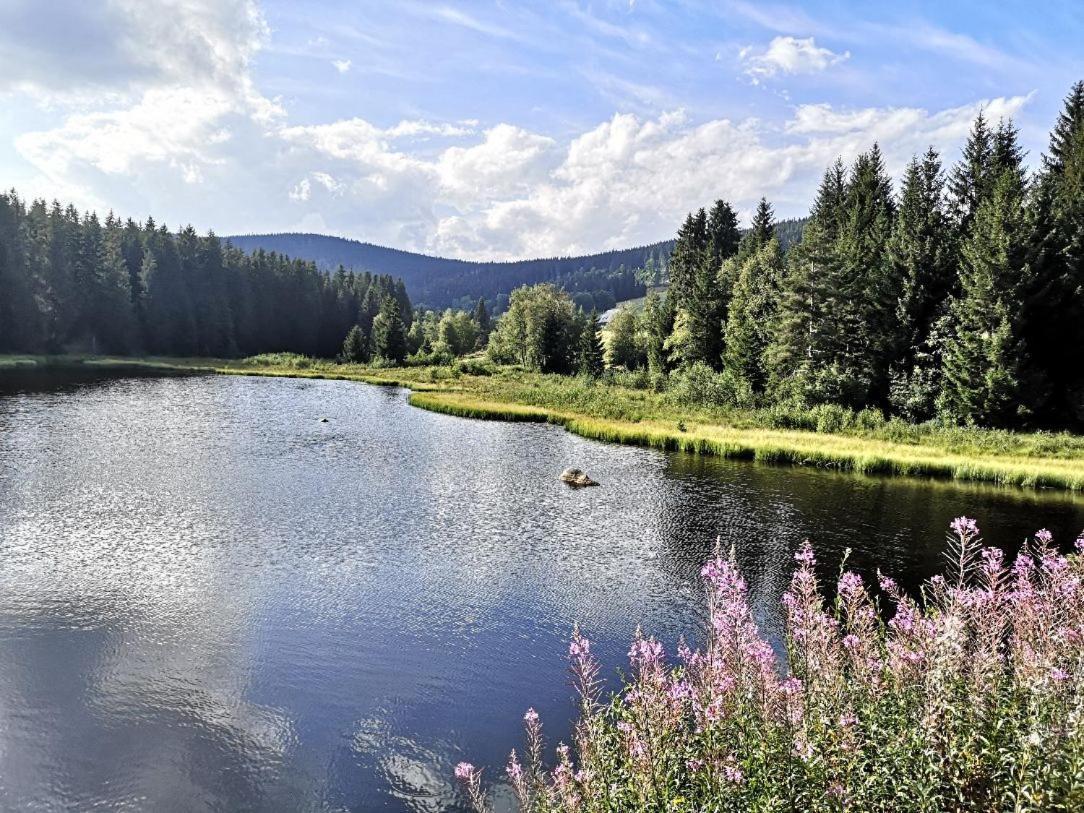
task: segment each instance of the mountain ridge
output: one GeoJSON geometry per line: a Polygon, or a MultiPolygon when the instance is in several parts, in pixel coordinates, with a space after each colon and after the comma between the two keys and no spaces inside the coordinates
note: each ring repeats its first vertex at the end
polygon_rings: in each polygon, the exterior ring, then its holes
{"type": "MultiPolygon", "coordinates": [[[[391,275],[402,279],[414,304],[432,308],[458,307],[469,308],[481,297],[493,307],[502,311],[512,290],[523,285],[551,282],[568,291],[582,308],[605,311],[616,302],[643,296],[645,276],[636,272],[651,265],[664,272],[675,240],[671,239],[648,244],[581,255],[569,255],[505,261],[478,261],[448,258],[388,247],[350,238],[312,233],[280,232],[261,234],[231,235],[220,239],[248,252],[262,249],[313,262],[326,273],[333,273],[340,265],[349,270],[391,275]]],[[[784,250],[800,238],[806,218],[780,220],[775,226],[784,250]]]]}
{"type": "Polygon", "coordinates": [[[311,261],[326,272],[332,273],[341,265],[349,270],[386,274],[402,278],[413,301],[431,307],[464,307],[482,297],[491,302],[505,297],[521,285],[542,282],[554,282],[567,290],[602,300],[591,305],[603,309],[609,307],[607,294],[618,300],[637,296],[643,285],[636,281],[635,270],[646,266],[649,260],[665,266],[674,243],[672,239],[646,245],[582,255],[560,256],[508,261],[477,261],[447,258],[407,251],[343,237],[306,233],[276,233],[226,236],[221,239],[246,252],[261,249],[311,261]]]}

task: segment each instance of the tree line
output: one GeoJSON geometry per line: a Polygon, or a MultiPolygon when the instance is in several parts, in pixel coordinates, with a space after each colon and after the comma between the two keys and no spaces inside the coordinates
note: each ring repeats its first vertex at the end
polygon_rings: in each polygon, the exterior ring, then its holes
{"type": "Polygon", "coordinates": [[[329,357],[339,354],[347,330],[356,325],[369,347],[391,317],[380,314],[396,310],[403,332],[411,328],[411,304],[401,279],[343,270],[327,276],[310,263],[259,249],[250,255],[223,243],[214,235],[199,236],[190,226],[175,233],[149,219],[145,224],[77,212],[74,207],[36,200],[27,205],[13,192],[0,195],[0,352],[50,353],[69,352],[225,357],[282,351],[329,357]]]}
{"type": "MultiPolygon", "coordinates": [[[[1067,96],[1037,173],[1028,174],[1013,122],[990,123],[981,113],[973,124],[960,160],[948,170],[933,148],[909,162],[896,195],[877,144],[847,167],[839,159],[826,170],[800,241],[783,251],[769,202],[761,200],[748,233],[740,233],[734,209],[723,200],[689,215],[680,228],[669,264],[670,286],[665,296],[649,296],[643,310],[620,312],[607,327],[610,364],[657,375],[694,373],[710,382],[714,400],[739,406],[836,404],[856,410],[870,407],[914,421],[933,420],[1002,427],[1084,427],[1084,82],[1078,82],[1067,96]]],[[[576,368],[576,320],[555,291],[523,290],[497,326],[492,356],[558,372],[576,368]]]]}

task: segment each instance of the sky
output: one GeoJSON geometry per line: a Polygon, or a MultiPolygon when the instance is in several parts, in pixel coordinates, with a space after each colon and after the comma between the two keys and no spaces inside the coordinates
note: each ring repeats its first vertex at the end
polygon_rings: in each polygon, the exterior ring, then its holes
{"type": "Polygon", "coordinates": [[[912,156],[932,145],[954,162],[975,114],[1014,119],[1034,167],[1070,84],[1084,77],[1084,3],[932,2],[779,4],[746,0],[487,1],[417,0],[0,0],[0,186],[98,211],[224,234],[301,231],[338,235],[414,251],[472,259],[506,259],[587,253],[671,238],[687,211],[724,197],[747,221],[762,194],[782,217],[805,214],[824,168],[839,155],[847,162],[877,141],[895,178],[912,156]]]}

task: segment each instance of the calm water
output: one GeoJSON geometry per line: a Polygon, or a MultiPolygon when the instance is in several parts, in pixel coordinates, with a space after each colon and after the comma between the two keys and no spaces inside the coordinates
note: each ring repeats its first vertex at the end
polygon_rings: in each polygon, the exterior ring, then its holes
{"type": "Polygon", "coordinates": [[[451,766],[467,757],[498,774],[509,749],[520,744],[520,718],[527,705],[537,706],[552,737],[564,736],[571,711],[564,657],[572,622],[579,621],[612,668],[620,664],[637,623],[671,643],[700,620],[698,568],[718,537],[735,547],[766,629],[777,629],[775,607],[800,539],[813,538],[829,573],[847,546],[858,568],[879,567],[909,583],[936,570],[944,530],[953,515],[977,515],[990,541],[1010,547],[1042,525],[1069,539],[1084,527],[1084,502],[1067,497],[857,477],[658,453],[585,441],[552,427],[476,422],[411,409],[403,391],[332,382],[221,377],[36,380],[0,378],[0,809],[439,811],[457,809],[451,766]],[[567,464],[587,469],[604,486],[573,492],[555,479],[567,464]]]}

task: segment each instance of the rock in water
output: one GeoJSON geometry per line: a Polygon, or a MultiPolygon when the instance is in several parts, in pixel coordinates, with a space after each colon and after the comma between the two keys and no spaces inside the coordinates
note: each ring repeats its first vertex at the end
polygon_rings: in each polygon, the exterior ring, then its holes
{"type": "Polygon", "coordinates": [[[319,421],[320,422],[325,423],[329,422],[329,419],[326,417],[321,417],[319,421]]]}
{"type": "Polygon", "coordinates": [[[573,468],[567,468],[561,473],[560,478],[563,482],[575,487],[598,486],[599,483],[590,478],[586,473],[579,469],[573,468]]]}

